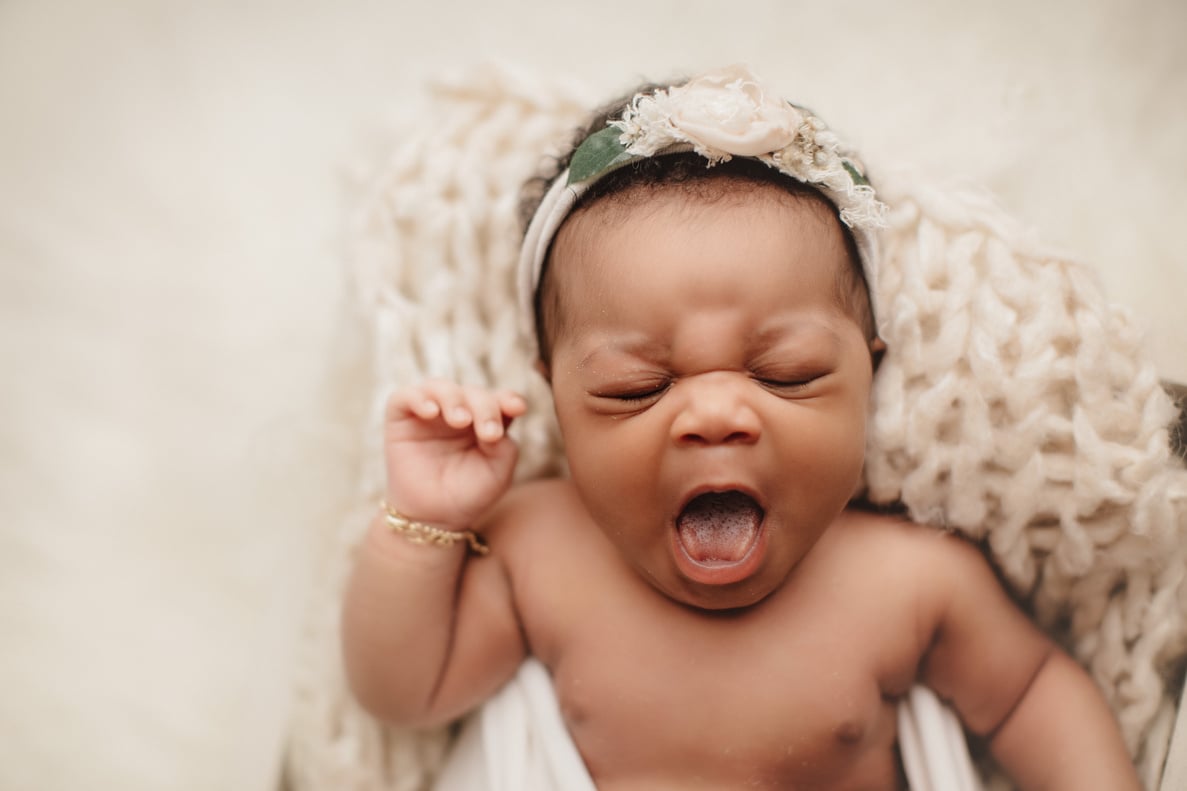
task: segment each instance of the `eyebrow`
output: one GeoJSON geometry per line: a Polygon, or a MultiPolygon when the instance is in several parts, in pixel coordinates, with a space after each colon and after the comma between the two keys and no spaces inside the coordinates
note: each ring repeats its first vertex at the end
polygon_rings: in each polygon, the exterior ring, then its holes
{"type": "Polygon", "coordinates": [[[755,334],[753,345],[760,348],[767,348],[775,343],[788,337],[806,333],[817,334],[823,334],[833,346],[838,347],[843,344],[841,336],[830,323],[799,317],[795,319],[772,322],[768,322],[759,329],[755,334]]]}
{"type": "Polygon", "coordinates": [[[588,366],[596,357],[608,353],[626,355],[664,361],[670,356],[671,348],[667,345],[640,338],[614,338],[605,343],[597,345],[580,359],[576,365],[579,370],[588,366]]]}

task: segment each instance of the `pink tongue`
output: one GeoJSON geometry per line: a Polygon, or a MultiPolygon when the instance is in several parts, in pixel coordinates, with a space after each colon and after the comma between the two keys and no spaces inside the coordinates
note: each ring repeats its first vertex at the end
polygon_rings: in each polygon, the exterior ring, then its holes
{"type": "Polygon", "coordinates": [[[708,493],[694,498],[678,517],[676,525],[680,541],[689,556],[698,562],[725,561],[739,561],[745,556],[757,535],[763,516],[762,511],[752,498],[740,492],[708,493]]]}

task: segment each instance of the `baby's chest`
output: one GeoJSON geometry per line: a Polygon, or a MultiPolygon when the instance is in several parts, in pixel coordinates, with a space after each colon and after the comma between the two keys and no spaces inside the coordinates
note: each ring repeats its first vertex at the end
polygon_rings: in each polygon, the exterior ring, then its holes
{"type": "Polygon", "coordinates": [[[653,766],[682,767],[699,777],[752,778],[757,786],[778,787],[792,778],[826,781],[873,750],[888,755],[894,738],[893,711],[869,667],[844,640],[817,635],[796,639],[759,639],[742,629],[731,641],[727,630],[687,631],[670,627],[633,628],[620,626],[560,654],[553,672],[562,711],[591,770],[644,771],[653,766]]]}

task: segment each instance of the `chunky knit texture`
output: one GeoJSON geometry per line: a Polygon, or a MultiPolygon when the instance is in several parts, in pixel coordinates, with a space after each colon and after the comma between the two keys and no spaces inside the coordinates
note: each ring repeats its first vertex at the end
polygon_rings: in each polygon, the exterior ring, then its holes
{"type": "MultiPolygon", "coordinates": [[[[981,193],[933,186],[873,167],[875,183],[890,212],[877,288],[889,350],[875,379],[866,473],[867,495],[875,503],[900,503],[916,521],[957,532],[980,544],[1033,617],[1091,671],[1115,711],[1147,787],[1154,788],[1169,740],[1187,643],[1187,473],[1170,452],[1168,429],[1177,413],[1143,347],[1136,321],[1104,299],[1090,270],[1037,243],[981,193]]],[[[323,583],[313,597],[290,738],[287,779],[295,791],[415,791],[424,788],[448,745],[449,729],[417,733],[387,729],[358,709],[347,690],[337,648],[338,609],[353,547],[365,529],[384,485],[378,428],[389,389],[430,376],[515,388],[527,395],[532,411],[512,428],[521,446],[520,480],[557,472],[563,465],[547,387],[531,370],[530,344],[520,335],[512,277],[520,243],[517,209],[520,185],[560,150],[595,98],[579,87],[494,68],[432,84],[426,104],[393,131],[394,151],[372,179],[353,233],[354,306],[367,327],[369,407],[364,426],[357,508],[342,516],[323,583]]]]}

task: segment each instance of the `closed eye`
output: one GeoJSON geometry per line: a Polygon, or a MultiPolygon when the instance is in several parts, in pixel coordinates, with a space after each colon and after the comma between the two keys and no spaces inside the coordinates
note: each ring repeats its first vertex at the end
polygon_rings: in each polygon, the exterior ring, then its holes
{"type": "Polygon", "coordinates": [[[792,378],[774,378],[756,377],[755,379],[760,385],[774,393],[782,395],[792,395],[807,390],[811,384],[823,378],[824,374],[792,378]]]}
{"type": "Polygon", "coordinates": [[[600,386],[589,389],[590,395],[599,400],[617,402],[628,405],[639,405],[658,398],[671,386],[673,380],[666,376],[654,375],[656,376],[634,377],[628,380],[608,381],[600,386]]]}
{"type": "Polygon", "coordinates": [[[669,388],[669,383],[665,382],[659,385],[621,391],[613,391],[594,394],[599,397],[618,401],[629,402],[640,402],[655,398],[663,394],[669,388]]]}

